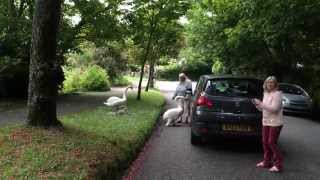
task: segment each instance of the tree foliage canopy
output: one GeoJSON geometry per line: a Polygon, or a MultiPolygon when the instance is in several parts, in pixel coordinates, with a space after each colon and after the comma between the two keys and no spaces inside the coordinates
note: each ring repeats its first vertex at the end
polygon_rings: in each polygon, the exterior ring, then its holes
{"type": "Polygon", "coordinates": [[[259,75],[263,77],[268,74],[274,74],[283,80],[291,80],[298,73],[304,77],[311,72],[315,73],[320,60],[320,32],[318,29],[320,21],[320,3],[316,0],[285,0],[281,1],[271,0],[234,0],[230,1],[226,0],[204,0],[194,4],[188,15],[189,23],[187,27],[187,45],[192,50],[198,50],[193,54],[197,54],[204,59],[215,61],[217,60],[222,62],[227,72],[259,75]],[[303,68],[297,68],[300,64],[303,68]]]}
{"type": "MultiPolygon", "coordinates": [[[[66,54],[73,51],[79,51],[80,44],[86,41],[92,42],[99,46],[103,46],[108,48],[112,41],[122,42],[126,34],[125,32],[126,28],[120,20],[121,12],[119,8],[120,0],[108,0],[110,1],[94,0],[89,1],[83,0],[63,0],[62,12],[58,37],[57,56],[59,65],[64,64],[66,54]]],[[[0,79],[6,79],[6,83],[1,85],[9,87],[8,93],[13,89],[19,90],[16,94],[26,94],[27,89],[28,67],[30,59],[31,30],[34,8],[34,0],[6,0],[0,2],[0,79]],[[16,87],[20,84],[24,84],[23,87],[16,87]],[[21,92],[21,89],[25,89],[25,93],[21,92]]]]}
{"type": "MultiPolygon", "coordinates": [[[[60,64],[64,64],[65,55],[74,51],[81,52],[81,44],[88,41],[94,43],[96,47],[108,50],[100,56],[119,56],[120,51],[127,51],[129,62],[134,64],[155,63],[160,59],[177,58],[188,64],[206,64],[213,67],[216,72],[253,75],[263,77],[270,74],[278,76],[280,80],[292,81],[293,79],[301,84],[306,84],[310,87],[315,87],[319,79],[313,77],[311,82],[305,83],[304,79],[315,76],[319,71],[320,43],[320,4],[318,0],[254,0],[203,0],[199,1],[191,0],[94,0],[63,0],[60,30],[58,40],[58,56],[60,64]],[[184,25],[177,20],[187,13],[188,22],[184,25]]],[[[6,0],[0,2],[0,76],[15,76],[19,74],[26,75],[29,58],[31,27],[34,5],[34,0],[6,0]]]]}

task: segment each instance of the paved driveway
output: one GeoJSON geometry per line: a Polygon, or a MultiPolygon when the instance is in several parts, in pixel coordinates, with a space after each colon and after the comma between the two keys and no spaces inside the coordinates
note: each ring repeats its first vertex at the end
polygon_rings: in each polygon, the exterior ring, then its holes
{"type": "MultiPolygon", "coordinates": [[[[161,122],[154,132],[147,145],[133,166],[134,166],[130,172],[130,178],[137,180],[221,180],[294,180],[318,180],[320,176],[320,139],[320,123],[306,119],[294,117],[285,116],[285,124],[280,139],[280,146],[284,156],[284,172],[280,174],[273,174],[263,169],[256,169],[254,165],[262,159],[262,151],[259,144],[254,142],[245,140],[231,141],[222,141],[202,146],[192,146],[190,143],[190,128],[186,126],[176,127],[164,127],[161,122]]],[[[166,96],[168,101],[167,108],[175,105],[171,100],[175,83],[169,82],[158,82],[157,84],[166,96]]]]}

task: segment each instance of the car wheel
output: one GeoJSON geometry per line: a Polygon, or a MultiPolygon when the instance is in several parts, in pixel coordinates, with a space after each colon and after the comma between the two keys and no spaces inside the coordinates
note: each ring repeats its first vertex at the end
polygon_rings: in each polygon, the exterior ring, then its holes
{"type": "Polygon", "coordinates": [[[203,140],[201,136],[199,136],[195,135],[191,130],[191,144],[194,145],[199,145],[203,144],[203,140]]]}

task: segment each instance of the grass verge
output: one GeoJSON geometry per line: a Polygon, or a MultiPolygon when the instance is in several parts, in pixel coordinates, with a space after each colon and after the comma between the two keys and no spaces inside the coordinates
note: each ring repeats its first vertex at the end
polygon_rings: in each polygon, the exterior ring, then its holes
{"type": "MultiPolygon", "coordinates": [[[[137,85],[140,79],[140,77],[138,76],[131,76],[127,75],[123,77],[126,78],[129,82],[134,83],[134,81],[137,85]]],[[[146,84],[148,80],[147,77],[143,77],[142,82],[144,84],[146,84]]]]}
{"type": "Polygon", "coordinates": [[[61,120],[64,125],[64,129],[60,130],[54,129],[44,129],[28,127],[24,125],[9,126],[0,128],[0,177],[7,179],[113,179],[120,179],[124,171],[135,157],[151,132],[159,115],[161,108],[164,103],[164,99],[160,93],[155,91],[142,94],[142,101],[136,101],[134,95],[129,95],[128,102],[128,110],[126,114],[120,115],[114,115],[108,107],[100,107],[95,110],[64,116],[61,120]]]}

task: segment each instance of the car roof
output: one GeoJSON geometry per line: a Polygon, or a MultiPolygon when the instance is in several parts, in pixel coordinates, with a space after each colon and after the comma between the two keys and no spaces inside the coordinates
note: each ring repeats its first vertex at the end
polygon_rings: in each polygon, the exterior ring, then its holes
{"type": "Polygon", "coordinates": [[[232,79],[242,79],[257,80],[262,80],[260,79],[248,76],[230,75],[232,74],[223,74],[219,75],[209,74],[207,75],[201,75],[200,78],[211,79],[225,79],[223,78],[232,79]]]}

